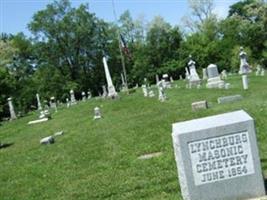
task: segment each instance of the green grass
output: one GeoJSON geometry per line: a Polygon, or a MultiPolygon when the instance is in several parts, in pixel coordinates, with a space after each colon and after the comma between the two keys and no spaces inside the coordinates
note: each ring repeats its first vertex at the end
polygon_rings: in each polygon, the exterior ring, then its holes
{"type": "Polygon", "coordinates": [[[27,122],[37,118],[38,113],[33,113],[28,116],[9,123],[4,123],[0,128],[0,141],[4,143],[14,143],[11,147],[0,149],[0,200],[23,200],[48,199],[52,200],[89,199],[181,199],[176,167],[173,151],[171,135],[171,127],[172,123],[236,110],[243,109],[249,113],[255,120],[263,171],[267,174],[267,81],[266,77],[250,76],[250,87],[248,91],[242,91],[241,76],[232,76],[226,81],[231,83],[232,88],[228,90],[210,89],[184,89],[185,81],[179,81],[175,82],[182,88],[174,88],[167,91],[168,100],[162,104],[155,98],[144,98],[140,89],[135,93],[128,96],[124,95],[118,100],[91,100],[69,108],[60,108],[58,113],[52,115],[53,119],[45,123],[32,125],[27,125],[27,122]],[[239,94],[245,97],[242,101],[221,105],[217,105],[217,98],[221,96],[239,94]],[[65,134],[56,138],[55,144],[41,146],[38,141],[43,137],[48,136],[63,129],[65,134]],[[196,112],[191,112],[191,103],[200,100],[207,100],[212,108],[196,112]],[[162,151],[162,156],[146,160],[137,159],[141,154],[162,151]],[[93,110],[94,106],[100,106],[104,119],[93,121],[93,110]]]}

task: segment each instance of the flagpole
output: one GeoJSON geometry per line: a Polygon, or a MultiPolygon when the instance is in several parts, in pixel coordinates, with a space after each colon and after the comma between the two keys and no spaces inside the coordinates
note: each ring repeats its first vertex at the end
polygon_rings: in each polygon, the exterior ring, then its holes
{"type": "MultiPolygon", "coordinates": [[[[125,80],[126,91],[128,92],[128,86],[127,77],[125,64],[125,60],[123,54],[121,45],[120,40],[121,40],[120,37],[120,33],[119,28],[117,32],[118,36],[118,42],[120,53],[121,60],[123,72],[125,80]]],[[[117,16],[116,14],[114,0],[112,0],[113,13],[116,23],[118,24],[117,16]]]]}

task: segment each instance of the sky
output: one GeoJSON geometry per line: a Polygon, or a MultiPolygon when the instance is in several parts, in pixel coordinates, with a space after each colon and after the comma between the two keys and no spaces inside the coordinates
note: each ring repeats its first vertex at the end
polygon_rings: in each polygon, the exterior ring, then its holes
{"type": "MultiPolygon", "coordinates": [[[[166,21],[173,25],[182,25],[181,18],[186,15],[190,14],[190,10],[188,5],[187,0],[114,0],[115,9],[118,16],[120,16],[125,10],[129,10],[133,18],[135,19],[142,16],[146,19],[144,20],[150,21],[154,17],[158,15],[162,16],[166,21]]],[[[45,9],[46,5],[53,2],[53,0],[0,0],[0,32],[15,34],[19,32],[24,32],[25,34],[30,36],[30,32],[27,28],[27,24],[31,21],[32,17],[36,12],[40,10],[45,9]]],[[[112,7],[112,0],[71,0],[72,5],[76,7],[83,3],[89,3],[89,7],[91,12],[95,13],[97,17],[101,18],[108,22],[115,22],[112,7]]],[[[215,7],[214,12],[221,18],[227,17],[228,10],[230,5],[234,4],[238,0],[214,0],[215,7]]]]}

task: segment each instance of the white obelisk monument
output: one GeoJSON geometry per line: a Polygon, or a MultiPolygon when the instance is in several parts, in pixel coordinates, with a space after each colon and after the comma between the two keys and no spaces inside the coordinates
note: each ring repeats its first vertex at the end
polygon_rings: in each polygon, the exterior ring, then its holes
{"type": "Polygon", "coordinates": [[[42,107],[39,94],[37,92],[36,96],[37,102],[38,110],[42,110],[42,107]]]}
{"type": "Polygon", "coordinates": [[[111,76],[108,68],[107,61],[106,57],[104,55],[103,60],[103,62],[105,71],[106,81],[107,79],[108,91],[108,97],[112,97],[113,98],[117,97],[117,95],[118,95],[112,82],[111,76]]]}

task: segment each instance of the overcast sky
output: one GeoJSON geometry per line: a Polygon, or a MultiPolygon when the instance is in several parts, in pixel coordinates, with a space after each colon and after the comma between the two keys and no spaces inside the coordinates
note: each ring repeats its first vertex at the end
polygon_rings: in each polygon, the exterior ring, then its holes
{"type": "MultiPolygon", "coordinates": [[[[116,11],[118,16],[128,9],[133,17],[136,18],[140,16],[144,16],[146,20],[150,21],[153,17],[157,15],[161,15],[165,20],[173,25],[181,25],[181,18],[189,13],[190,11],[188,7],[187,0],[114,0],[116,11]]],[[[31,20],[33,14],[40,10],[44,9],[47,4],[53,2],[53,0],[0,0],[0,32],[10,33],[15,34],[19,32],[23,32],[27,35],[31,34],[27,29],[27,25],[31,20]]],[[[106,21],[114,21],[114,18],[112,8],[112,0],[72,0],[72,5],[76,7],[82,3],[89,3],[90,8],[91,12],[95,13],[97,17],[104,19],[106,21]]],[[[228,12],[229,6],[238,1],[236,0],[215,0],[215,13],[222,18],[226,16],[228,12]]]]}

